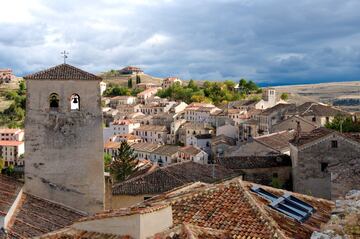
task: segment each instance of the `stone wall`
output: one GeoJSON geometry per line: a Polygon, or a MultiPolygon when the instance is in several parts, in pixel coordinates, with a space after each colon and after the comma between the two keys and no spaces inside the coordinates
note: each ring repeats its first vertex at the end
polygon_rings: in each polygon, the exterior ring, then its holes
{"type": "Polygon", "coordinates": [[[336,133],[333,133],[326,137],[308,145],[300,146],[301,148],[291,147],[291,152],[293,171],[294,191],[305,194],[317,197],[321,197],[327,199],[335,199],[343,195],[348,191],[352,189],[360,189],[360,144],[350,140],[336,133]],[[332,148],[331,141],[337,141],[338,148],[332,148]],[[322,171],[322,163],[327,165],[326,169],[322,171]]]}
{"type": "Polygon", "coordinates": [[[103,146],[101,100],[98,81],[78,80],[27,80],[27,112],[25,126],[26,136],[25,149],[25,191],[34,195],[87,212],[92,213],[103,210],[104,190],[103,146]],[[70,96],[75,93],[80,96],[80,111],[70,111],[70,96]],[[59,95],[59,110],[51,110],[49,106],[49,96],[52,92],[59,95]]]}

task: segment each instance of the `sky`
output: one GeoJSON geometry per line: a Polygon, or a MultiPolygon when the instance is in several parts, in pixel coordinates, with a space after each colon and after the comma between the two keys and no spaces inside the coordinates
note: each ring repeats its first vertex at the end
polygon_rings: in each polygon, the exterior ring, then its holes
{"type": "Polygon", "coordinates": [[[12,0],[0,0],[2,10],[0,16],[0,68],[12,68],[17,75],[23,75],[63,63],[61,51],[65,50],[69,52],[68,63],[94,73],[121,68],[128,65],[141,66],[145,73],[159,77],[176,76],[185,79],[218,80],[229,79],[237,81],[242,78],[250,79],[261,84],[285,84],[360,80],[360,1],[355,0],[184,0],[12,0]]]}

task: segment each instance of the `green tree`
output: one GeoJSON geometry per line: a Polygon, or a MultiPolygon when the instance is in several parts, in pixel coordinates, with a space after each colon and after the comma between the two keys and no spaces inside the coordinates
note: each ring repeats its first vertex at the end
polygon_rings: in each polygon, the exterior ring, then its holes
{"type": "Polygon", "coordinates": [[[133,87],[132,78],[129,78],[128,83],[128,88],[132,89],[131,88],[133,87]]]}
{"type": "Polygon", "coordinates": [[[0,157],[0,175],[2,171],[3,170],[5,165],[5,161],[3,160],[4,159],[0,157]]]}
{"type": "Polygon", "coordinates": [[[338,115],[334,117],[334,119],[330,122],[325,124],[325,127],[335,130],[345,132],[360,132],[360,122],[355,122],[350,115],[347,117],[343,115],[338,115]]]}
{"type": "Polygon", "coordinates": [[[110,172],[110,167],[112,159],[112,156],[110,154],[106,153],[104,155],[104,168],[105,172],[110,172]]]}
{"type": "Polygon", "coordinates": [[[141,82],[141,77],[138,75],[136,75],[136,84],[142,83],[141,82]]]}
{"type": "Polygon", "coordinates": [[[273,177],[271,182],[270,185],[271,186],[275,188],[282,188],[283,186],[283,185],[280,181],[278,177],[273,177]]]}
{"type": "Polygon", "coordinates": [[[195,91],[199,90],[198,89],[198,88],[194,80],[192,79],[191,79],[188,84],[188,88],[190,88],[194,90],[195,91]]]}
{"type": "Polygon", "coordinates": [[[26,91],[26,87],[25,82],[24,80],[20,81],[19,86],[18,92],[17,90],[18,95],[25,95],[26,91]]]}
{"type": "Polygon", "coordinates": [[[282,93],[280,97],[281,99],[285,101],[288,100],[289,96],[287,93],[282,93]]]}
{"type": "Polygon", "coordinates": [[[127,142],[123,142],[118,150],[115,155],[115,156],[110,165],[110,173],[115,182],[119,182],[124,180],[130,175],[134,172],[136,171],[136,167],[138,162],[137,157],[134,153],[134,150],[129,146],[127,142]]]}

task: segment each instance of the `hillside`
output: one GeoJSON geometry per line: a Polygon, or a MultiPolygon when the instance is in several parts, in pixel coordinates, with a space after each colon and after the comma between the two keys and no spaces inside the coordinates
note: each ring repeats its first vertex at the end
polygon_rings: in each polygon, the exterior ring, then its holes
{"type": "MultiPolygon", "coordinates": [[[[103,79],[106,83],[110,83],[117,84],[123,86],[127,86],[128,81],[131,77],[133,79],[133,83],[137,82],[136,81],[136,75],[111,75],[107,73],[103,73],[103,74],[98,75],[103,78],[103,79]]],[[[162,78],[155,77],[145,74],[138,74],[141,80],[141,83],[148,83],[161,84],[162,80],[162,78]]]]}

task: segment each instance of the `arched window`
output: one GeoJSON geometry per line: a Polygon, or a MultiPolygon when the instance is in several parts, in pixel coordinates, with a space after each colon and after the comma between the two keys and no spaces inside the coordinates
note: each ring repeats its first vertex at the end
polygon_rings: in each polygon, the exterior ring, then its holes
{"type": "Polygon", "coordinates": [[[54,93],[52,93],[51,95],[50,93],[49,100],[49,105],[50,109],[55,110],[57,110],[59,107],[59,98],[58,94],[54,93]]]}
{"type": "Polygon", "coordinates": [[[79,95],[75,94],[74,93],[71,97],[70,102],[71,106],[71,110],[80,110],[80,99],[79,95]]]}

